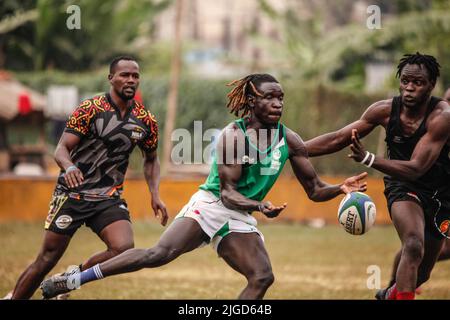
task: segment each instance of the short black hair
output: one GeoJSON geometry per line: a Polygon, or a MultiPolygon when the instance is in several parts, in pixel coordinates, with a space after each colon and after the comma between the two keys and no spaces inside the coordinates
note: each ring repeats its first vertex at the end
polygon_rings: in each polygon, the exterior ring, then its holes
{"type": "Polygon", "coordinates": [[[409,64],[424,65],[428,72],[429,76],[429,80],[435,83],[440,74],[439,68],[442,66],[437,62],[436,58],[430,55],[422,54],[417,52],[414,54],[405,54],[401,60],[397,67],[397,77],[400,78],[401,73],[405,65],[409,64]]]}
{"type": "Polygon", "coordinates": [[[249,96],[262,95],[258,91],[256,87],[265,82],[274,82],[278,83],[275,77],[269,74],[251,74],[245,77],[231,82],[226,85],[235,87],[227,94],[228,99],[227,108],[229,108],[231,113],[234,113],[237,117],[241,113],[240,117],[244,117],[246,115],[250,112],[249,100],[249,96]]]}
{"type": "Polygon", "coordinates": [[[126,55],[121,55],[123,56],[119,56],[115,58],[114,58],[110,64],[109,71],[110,74],[113,74],[115,70],[114,70],[118,63],[123,60],[129,61],[133,61],[137,62],[137,61],[134,57],[126,55]]]}

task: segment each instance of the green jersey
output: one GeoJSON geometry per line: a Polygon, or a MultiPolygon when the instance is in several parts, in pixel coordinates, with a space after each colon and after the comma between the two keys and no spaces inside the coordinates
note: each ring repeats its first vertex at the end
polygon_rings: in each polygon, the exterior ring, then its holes
{"type": "MultiPolygon", "coordinates": [[[[242,157],[242,173],[237,185],[237,191],[246,197],[253,200],[262,201],[274,184],[279,176],[289,156],[288,146],[285,135],[285,128],[280,122],[273,136],[272,143],[266,150],[261,150],[251,142],[247,134],[244,119],[239,119],[234,122],[243,131],[245,138],[245,151],[242,157]]],[[[217,163],[217,157],[215,153],[212,158],[212,163],[210,173],[205,183],[199,188],[211,192],[220,199],[220,182],[217,163]]]]}

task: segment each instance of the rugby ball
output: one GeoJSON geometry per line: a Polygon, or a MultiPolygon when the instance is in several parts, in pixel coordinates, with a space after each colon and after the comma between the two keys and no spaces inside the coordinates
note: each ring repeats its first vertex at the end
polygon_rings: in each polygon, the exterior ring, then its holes
{"type": "Polygon", "coordinates": [[[338,210],[338,222],[345,230],[347,232],[353,235],[361,235],[367,232],[374,224],[376,217],[376,207],[373,201],[367,194],[360,192],[353,192],[347,194],[340,203],[338,210]]]}

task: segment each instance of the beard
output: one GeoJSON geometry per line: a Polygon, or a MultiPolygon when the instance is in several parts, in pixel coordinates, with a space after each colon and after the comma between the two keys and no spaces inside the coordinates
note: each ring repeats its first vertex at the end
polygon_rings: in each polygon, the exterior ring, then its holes
{"type": "Polygon", "coordinates": [[[120,91],[118,91],[116,90],[117,95],[124,101],[128,101],[133,99],[135,95],[136,91],[137,90],[133,90],[133,93],[127,93],[126,94],[125,89],[127,89],[130,87],[125,87],[127,88],[124,88],[120,91]]]}

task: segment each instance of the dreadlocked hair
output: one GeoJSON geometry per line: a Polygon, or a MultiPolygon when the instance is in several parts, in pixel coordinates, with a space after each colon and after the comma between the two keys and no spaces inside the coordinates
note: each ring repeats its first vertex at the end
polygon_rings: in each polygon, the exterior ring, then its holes
{"type": "Polygon", "coordinates": [[[228,100],[227,106],[230,110],[230,113],[234,113],[234,115],[241,118],[249,114],[251,109],[249,104],[249,100],[250,96],[263,96],[257,89],[260,84],[266,82],[278,82],[274,77],[268,74],[252,74],[245,77],[231,82],[226,85],[235,87],[227,94],[228,100]]]}
{"type": "Polygon", "coordinates": [[[428,71],[429,75],[429,80],[435,83],[440,74],[440,70],[439,72],[440,65],[434,57],[430,55],[423,55],[418,52],[415,54],[405,54],[401,60],[397,67],[397,77],[400,78],[401,72],[405,65],[409,64],[424,65],[428,71]]]}

